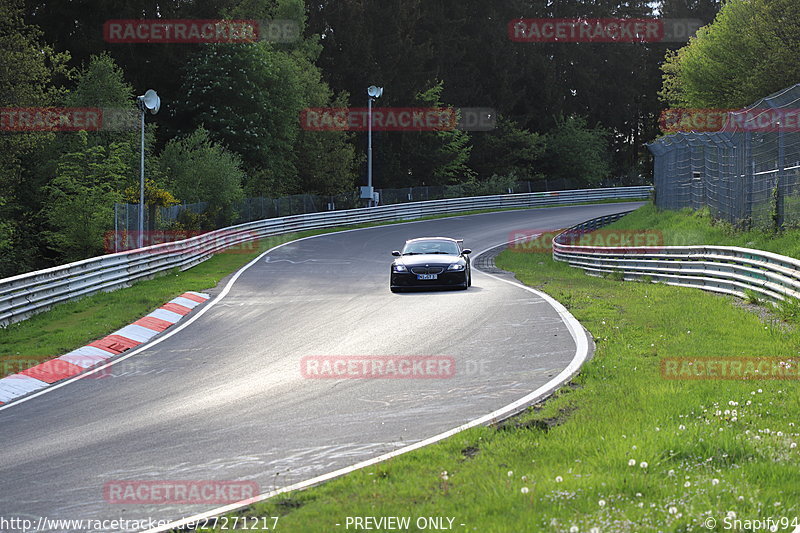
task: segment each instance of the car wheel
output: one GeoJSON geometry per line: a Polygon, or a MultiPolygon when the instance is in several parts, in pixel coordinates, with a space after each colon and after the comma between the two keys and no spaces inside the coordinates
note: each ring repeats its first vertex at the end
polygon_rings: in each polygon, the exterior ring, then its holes
{"type": "Polygon", "coordinates": [[[471,286],[472,282],[471,277],[471,268],[468,273],[468,280],[467,285],[468,287],[471,286]]]}
{"type": "Polygon", "coordinates": [[[392,293],[396,293],[400,292],[400,288],[396,287],[390,287],[390,289],[392,293]]]}

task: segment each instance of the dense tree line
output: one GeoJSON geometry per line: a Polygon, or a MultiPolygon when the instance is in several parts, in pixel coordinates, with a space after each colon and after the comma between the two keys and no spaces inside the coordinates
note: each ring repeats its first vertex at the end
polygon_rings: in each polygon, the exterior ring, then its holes
{"type": "Polygon", "coordinates": [[[726,2],[713,23],[701,29],[689,45],[670,53],[663,65],[664,83],[660,94],[666,103],[673,107],[700,108],[740,108],[768,95],[800,82],[800,3],[796,0],[740,0],[726,2]]]}
{"type": "MultiPolygon", "coordinates": [[[[162,112],[147,119],[147,203],[151,208],[201,200],[210,203],[205,215],[180,222],[187,228],[212,228],[234,220],[236,201],[247,196],[277,196],[299,193],[336,194],[364,183],[366,134],[303,130],[297,117],[307,107],[366,107],[366,86],[384,86],[385,94],[375,105],[401,107],[420,106],[491,107],[499,114],[493,131],[378,132],[375,136],[375,186],[382,187],[459,184],[472,191],[493,178],[532,180],[563,177],[589,184],[638,182],[648,177],[648,158],[641,144],[657,135],[658,97],[664,55],[681,43],[515,43],[508,38],[507,24],[517,18],[693,16],[708,22],[717,14],[718,0],[664,0],[657,4],[643,0],[570,0],[566,1],[398,0],[85,0],[77,10],[71,3],[42,0],[6,0],[0,10],[0,107],[62,106],[135,108],[135,96],[152,87],[162,96],[162,112]],[[103,23],[110,19],[289,19],[299,26],[301,38],[290,42],[259,42],[243,44],[116,44],[103,40],[103,23]]],[[[103,233],[111,228],[113,202],[138,200],[138,134],[137,130],[76,133],[0,133],[0,277],[102,253],[103,233]]],[[[686,77],[694,68],[691,54],[680,50],[665,67],[686,77]]],[[[663,86],[668,96],[694,94],[686,80],[663,86]]],[[[780,9],[791,10],[791,0],[776,0],[773,12],[759,13],[759,17],[781,16],[780,9]]],[[[791,55],[782,55],[775,61],[788,62],[791,55]]]]}

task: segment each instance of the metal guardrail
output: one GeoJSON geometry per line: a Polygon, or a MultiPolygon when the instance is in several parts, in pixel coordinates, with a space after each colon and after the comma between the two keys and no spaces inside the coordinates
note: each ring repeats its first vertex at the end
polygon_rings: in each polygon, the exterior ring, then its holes
{"type": "Polygon", "coordinates": [[[98,292],[115,290],[174,268],[185,270],[209,258],[215,253],[239,244],[285,233],[385,221],[412,220],[426,216],[461,212],[470,210],[530,207],[578,203],[612,199],[646,199],[651,195],[652,186],[627,187],[500,195],[438,200],[290,216],[256,221],[221,229],[180,241],[155,245],[135,250],[102,256],[0,280],[0,326],[6,326],[48,309],[55,304],[98,292]]]}
{"type": "Polygon", "coordinates": [[[664,246],[623,248],[574,245],[566,243],[574,238],[575,234],[600,228],[624,216],[627,212],[588,220],[561,233],[553,239],[553,259],[584,269],[588,274],[599,275],[621,273],[626,281],[648,278],[654,282],[696,288],[743,297],[747,297],[746,291],[751,291],[762,297],[772,301],[782,301],[788,298],[800,298],[800,260],[766,251],[728,246],[664,246]]]}

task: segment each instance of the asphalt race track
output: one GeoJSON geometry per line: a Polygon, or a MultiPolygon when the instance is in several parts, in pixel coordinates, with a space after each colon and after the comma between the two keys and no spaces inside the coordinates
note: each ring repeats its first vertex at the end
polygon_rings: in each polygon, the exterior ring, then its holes
{"type": "Polygon", "coordinates": [[[634,208],[641,204],[627,203],[525,210],[456,217],[337,233],[292,243],[270,252],[242,274],[225,297],[179,333],[112,367],[112,374],[101,379],[82,379],[0,412],[0,517],[84,519],[177,519],[209,509],[208,505],[108,504],[104,497],[104,484],[118,480],[253,480],[261,493],[325,473],[424,439],[491,412],[526,395],[563,369],[574,355],[575,345],[567,329],[551,306],[532,293],[474,270],[470,290],[392,294],[388,286],[390,252],[401,247],[406,238],[441,235],[465,239],[465,245],[477,252],[505,242],[512,232],[561,228],[594,217],[634,208]],[[327,355],[453,356],[456,364],[455,376],[445,379],[305,379],[301,373],[301,357],[327,355]]]}

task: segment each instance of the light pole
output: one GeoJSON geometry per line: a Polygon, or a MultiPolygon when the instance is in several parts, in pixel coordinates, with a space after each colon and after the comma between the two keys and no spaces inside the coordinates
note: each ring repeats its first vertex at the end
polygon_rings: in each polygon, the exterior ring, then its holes
{"type": "Polygon", "coordinates": [[[144,247],[144,201],[145,181],[144,177],[145,155],[145,113],[148,109],[153,115],[157,113],[160,107],[160,98],[154,90],[148,89],[143,96],[137,96],[137,105],[140,109],[141,127],[140,181],[140,193],[138,225],[138,236],[137,243],[139,248],[144,247]]]}
{"type": "Polygon", "coordinates": [[[369,206],[373,207],[374,197],[372,185],[372,102],[381,96],[383,91],[383,87],[377,87],[373,85],[369,87],[367,91],[368,97],[368,183],[367,185],[369,193],[369,206]]]}

